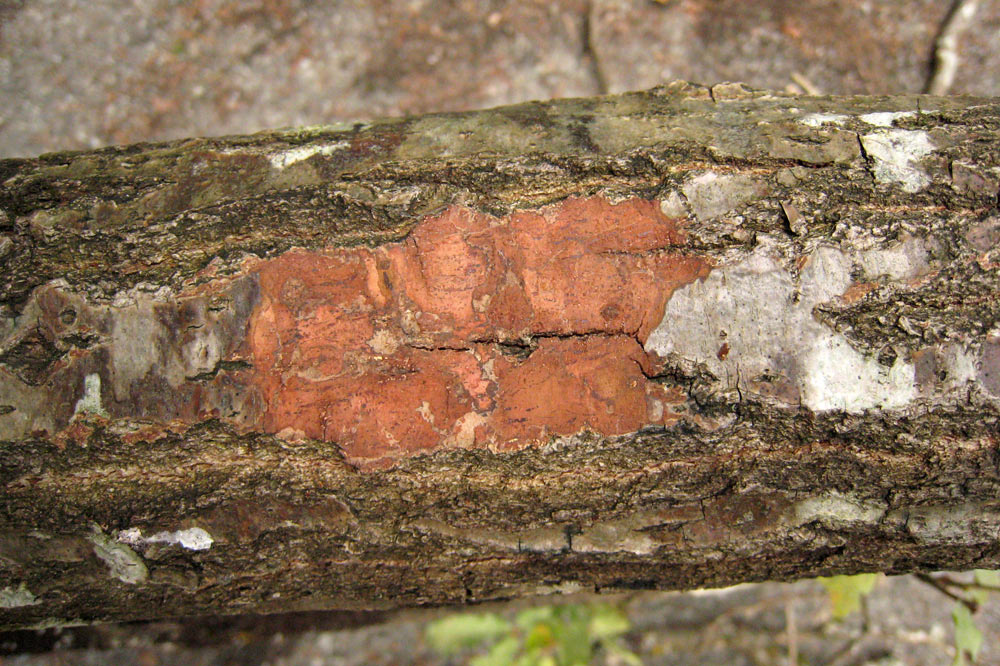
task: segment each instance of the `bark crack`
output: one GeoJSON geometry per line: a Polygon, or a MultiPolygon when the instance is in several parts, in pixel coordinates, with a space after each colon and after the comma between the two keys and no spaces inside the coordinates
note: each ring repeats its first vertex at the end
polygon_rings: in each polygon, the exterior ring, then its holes
{"type": "Polygon", "coordinates": [[[211,370],[203,372],[190,376],[184,377],[188,381],[208,381],[213,379],[222,371],[233,371],[250,369],[254,366],[248,362],[240,360],[234,361],[221,361],[214,366],[211,370]]]}
{"type": "Polygon", "coordinates": [[[545,339],[558,339],[565,340],[574,339],[630,337],[642,348],[643,344],[637,332],[595,330],[563,332],[555,331],[537,332],[518,338],[482,337],[469,338],[468,344],[434,344],[417,341],[409,341],[404,343],[409,347],[426,351],[475,351],[474,345],[496,345],[504,355],[525,359],[529,357],[538,347],[538,340],[545,339]]]}

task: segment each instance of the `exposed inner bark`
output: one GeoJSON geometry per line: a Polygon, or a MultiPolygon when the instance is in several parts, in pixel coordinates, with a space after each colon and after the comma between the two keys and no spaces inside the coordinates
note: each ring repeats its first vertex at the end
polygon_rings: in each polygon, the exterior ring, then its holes
{"type": "Polygon", "coordinates": [[[673,289],[709,272],[705,261],[675,251],[683,236],[653,202],[631,201],[614,206],[599,198],[568,201],[539,213],[520,212],[505,220],[454,207],[419,224],[403,244],[341,250],[332,255],[290,252],[257,268],[264,303],[251,316],[248,341],[255,371],[249,382],[259,391],[263,430],[337,442],[349,460],[363,465],[393,456],[442,447],[486,447],[501,451],[544,441],[551,435],[571,436],[587,428],[605,435],[619,435],[677,420],[664,412],[664,402],[679,402],[680,393],[648,379],[659,359],[642,349],[673,289]]]}

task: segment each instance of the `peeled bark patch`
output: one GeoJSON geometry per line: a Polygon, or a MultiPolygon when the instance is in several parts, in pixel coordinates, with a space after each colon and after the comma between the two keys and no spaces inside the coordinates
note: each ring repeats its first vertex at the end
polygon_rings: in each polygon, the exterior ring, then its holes
{"type": "Polygon", "coordinates": [[[292,252],[253,268],[260,275],[261,303],[250,318],[249,346],[254,370],[250,381],[266,406],[261,421],[264,431],[337,442],[350,461],[372,461],[440,447],[516,448],[588,429],[608,436],[672,422],[668,404],[678,402],[678,394],[647,378],[659,360],[641,349],[652,329],[662,320],[664,307],[674,289],[708,273],[707,261],[678,253],[685,239],[677,221],[663,216],[656,201],[631,200],[615,205],[595,196],[498,218],[456,206],[418,224],[403,243],[326,252],[292,252]]]}
{"type": "Polygon", "coordinates": [[[664,216],[657,201],[630,199],[617,204],[591,196],[498,217],[458,205],[419,220],[404,240],[379,246],[288,251],[273,258],[245,260],[234,274],[222,277],[205,270],[181,290],[139,291],[102,306],[56,283],[36,291],[0,372],[14,373],[0,395],[14,410],[0,425],[8,437],[45,432],[61,441],[78,441],[91,431],[73,424],[84,414],[150,421],[160,430],[181,431],[207,419],[219,419],[243,432],[262,432],[334,443],[350,462],[365,467],[384,466],[401,457],[440,448],[514,449],[588,431],[611,437],[677,421],[669,406],[685,400],[681,389],[648,379],[656,374],[659,358],[642,350],[651,331],[662,322],[665,305],[675,289],[709,273],[709,261],[684,253],[684,219],[664,216]],[[33,356],[32,375],[22,378],[13,354],[24,348],[49,350],[33,356]]]}

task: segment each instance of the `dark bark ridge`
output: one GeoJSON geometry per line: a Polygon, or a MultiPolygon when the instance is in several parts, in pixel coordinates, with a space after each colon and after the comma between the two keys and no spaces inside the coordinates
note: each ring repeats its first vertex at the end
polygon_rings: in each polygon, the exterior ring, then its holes
{"type": "MultiPolygon", "coordinates": [[[[0,624],[9,627],[195,614],[460,603],[574,589],[687,588],[848,572],[988,568],[1000,565],[1000,457],[996,448],[1000,393],[1000,254],[1000,104],[996,100],[924,97],[836,98],[781,96],[727,84],[706,88],[677,83],[642,93],[366,123],[0,161],[0,485],[0,624]],[[589,234],[595,258],[579,282],[600,293],[598,274],[609,266],[671,285],[653,320],[631,313],[625,295],[596,327],[584,312],[578,322],[552,323],[536,307],[521,328],[492,329],[490,305],[448,325],[472,331],[466,338],[405,321],[370,346],[419,378],[471,356],[514,382],[533,366],[552,374],[550,358],[567,360],[567,393],[583,395],[608,369],[596,359],[624,353],[621,377],[645,388],[636,419],[572,421],[515,446],[498,414],[528,418],[490,388],[491,410],[474,408],[487,429],[458,429],[431,445],[394,444],[391,454],[331,429],[332,411],[292,433],[274,405],[306,399],[272,378],[305,372],[291,361],[265,369],[263,321],[297,311],[297,328],[276,329],[284,341],[314,331],[326,308],[303,267],[323,266],[352,289],[348,261],[395,266],[372,275],[406,276],[409,247],[427,262],[432,225],[468,224],[465,239],[514,230],[475,249],[502,254],[548,224],[581,235],[575,214],[604,216],[589,234]],[[614,244],[632,228],[660,236],[643,247],[614,244]]],[[[395,416],[378,422],[396,434],[412,426],[395,416]]],[[[388,322],[407,280],[379,310],[388,322]]],[[[315,415],[289,408],[291,423],[315,415]]]]}

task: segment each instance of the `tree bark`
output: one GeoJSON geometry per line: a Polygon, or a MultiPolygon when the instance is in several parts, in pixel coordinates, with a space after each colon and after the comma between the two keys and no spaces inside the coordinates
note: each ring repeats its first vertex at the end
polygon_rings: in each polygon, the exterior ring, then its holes
{"type": "Polygon", "coordinates": [[[1000,565],[1000,472],[996,433],[1000,407],[1000,212],[1000,101],[928,97],[794,97],[721,86],[671,85],[642,93],[521,105],[490,110],[0,160],[0,485],[0,626],[9,627],[206,614],[461,603],[572,589],[687,588],[854,572],[989,568],[1000,565]]]}

